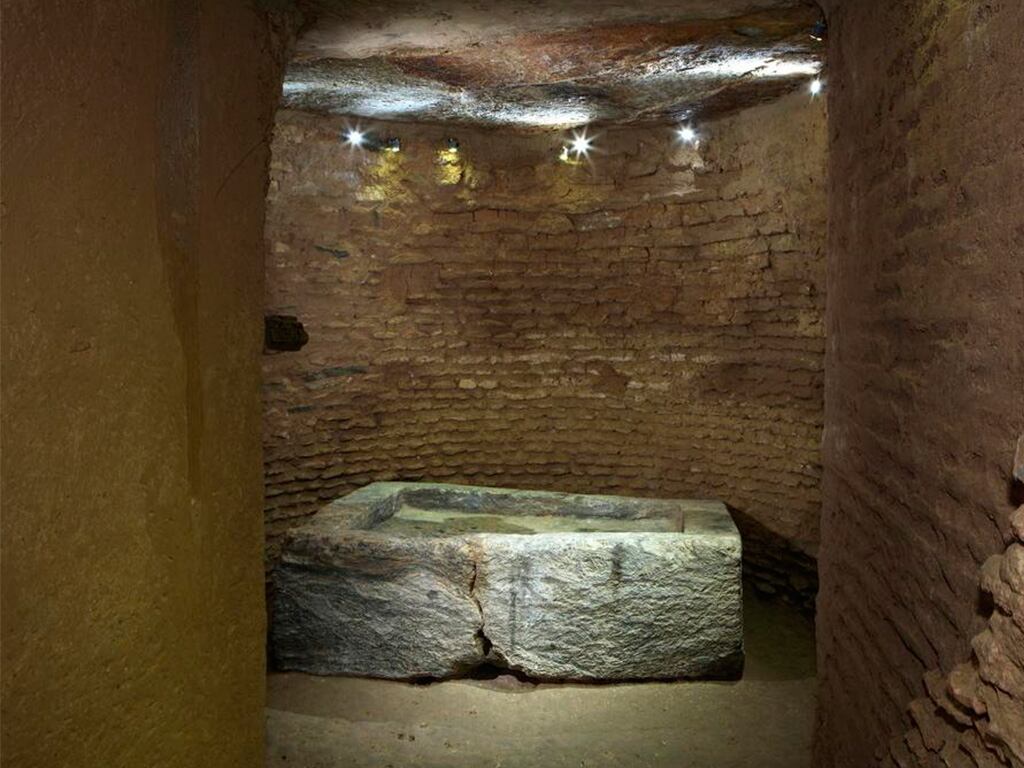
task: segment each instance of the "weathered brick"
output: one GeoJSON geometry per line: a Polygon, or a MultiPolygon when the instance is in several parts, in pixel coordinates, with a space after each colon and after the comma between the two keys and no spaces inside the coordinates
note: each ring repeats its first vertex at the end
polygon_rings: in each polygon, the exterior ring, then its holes
{"type": "Polygon", "coordinates": [[[427,479],[631,495],[719,497],[735,508],[746,539],[747,574],[764,588],[807,602],[814,591],[814,552],[820,496],[823,356],[824,117],[820,107],[795,98],[783,109],[767,109],[723,121],[694,168],[683,166],[669,135],[660,129],[608,130],[592,169],[554,163],[546,137],[507,135],[516,151],[492,152],[493,134],[460,131],[460,155],[490,180],[484,188],[437,184],[431,169],[440,129],[399,125],[387,128],[403,138],[402,172],[390,180],[395,198],[359,199],[358,186],[373,183],[375,158],[334,152],[335,133],[318,128],[327,119],[282,112],[274,145],[276,163],[293,171],[273,174],[267,225],[268,243],[329,243],[350,253],[336,260],[310,247],[267,256],[269,307],[287,306],[306,326],[311,340],[299,354],[269,356],[264,360],[268,529],[271,540],[285,530],[282,521],[313,512],[322,501],[375,479],[427,479]],[[794,210],[784,226],[811,245],[791,255],[802,281],[771,267],[765,229],[796,191],[815,203],[794,210]],[[741,193],[746,176],[763,175],[768,135],[791,135],[793,109],[804,117],[793,152],[771,154],[773,186],[758,181],[756,198],[741,193]],[[326,217],[309,200],[329,199],[339,212],[326,217]],[[632,151],[644,142],[643,177],[632,151]],[[288,412],[295,405],[314,406],[305,413],[288,412]]]}

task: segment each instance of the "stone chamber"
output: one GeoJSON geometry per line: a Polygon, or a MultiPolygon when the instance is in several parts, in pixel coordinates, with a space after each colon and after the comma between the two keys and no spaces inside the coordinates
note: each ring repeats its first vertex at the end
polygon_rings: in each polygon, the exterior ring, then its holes
{"type": "Polygon", "coordinates": [[[0,695],[0,761],[9,766],[757,766],[1014,768],[1024,765],[1024,305],[1024,5],[1006,0],[725,0],[436,2],[84,0],[59,6],[10,0],[0,16],[0,401],[0,695]],[[742,536],[744,666],[739,679],[568,683],[475,663],[473,676],[426,684],[279,670],[267,641],[282,553],[320,508],[371,483],[457,484],[650,499],[719,499],[742,536]]]}

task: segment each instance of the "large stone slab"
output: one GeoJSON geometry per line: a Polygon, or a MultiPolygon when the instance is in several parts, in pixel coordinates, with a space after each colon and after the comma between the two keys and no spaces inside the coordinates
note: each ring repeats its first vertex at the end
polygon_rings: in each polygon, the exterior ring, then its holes
{"type": "Polygon", "coordinates": [[[641,679],[737,675],[743,666],[739,536],[724,506],[714,501],[670,501],[531,492],[426,484],[377,483],[331,504],[291,536],[276,574],[271,640],[277,666],[320,674],[348,674],[395,678],[450,677],[486,661],[522,671],[537,678],[584,680],[641,679]]]}
{"type": "Polygon", "coordinates": [[[592,679],[669,678],[735,674],[742,665],[739,583],[730,571],[735,550],[709,547],[707,542],[655,534],[568,534],[531,541],[522,536],[484,549],[475,593],[484,617],[484,632],[492,645],[492,653],[510,667],[541,678],[592,679]]]}

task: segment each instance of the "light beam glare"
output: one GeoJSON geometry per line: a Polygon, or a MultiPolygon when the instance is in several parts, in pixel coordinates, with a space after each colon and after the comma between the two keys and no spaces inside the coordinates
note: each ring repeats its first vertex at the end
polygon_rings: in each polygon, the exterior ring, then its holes
{"type": "Polygon", "coordinates": [[[357,127],[347,129],[344,134],[344,139],[347,144],[354,148],[362,147],[366,140],[366,134],[357,127]]]}
{"type": "Polygon", "coordinates": [[[593,139],[587,136],[586,131],[574,131],[573,138],[568,147],[570,152],[576,155],[577,158],[587,156],[592,147],[593,139]]]}

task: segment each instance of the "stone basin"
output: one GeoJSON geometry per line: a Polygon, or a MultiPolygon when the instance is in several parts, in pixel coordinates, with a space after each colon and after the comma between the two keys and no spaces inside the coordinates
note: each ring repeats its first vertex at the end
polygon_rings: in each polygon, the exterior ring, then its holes
{"type": "Polygon", "coordinates": [[[278,668],[327,675],[358,675],[402,679],[453,677],[488,663],[542,679],[578,680],[668,679],[690,677],[735,677],[743,670],[740,537],[726,508],[718,501],[641,499],[422,483],[374,483],[327,505],[290,535],[275,573],[271,636],[273,658],[278,668]]]}

